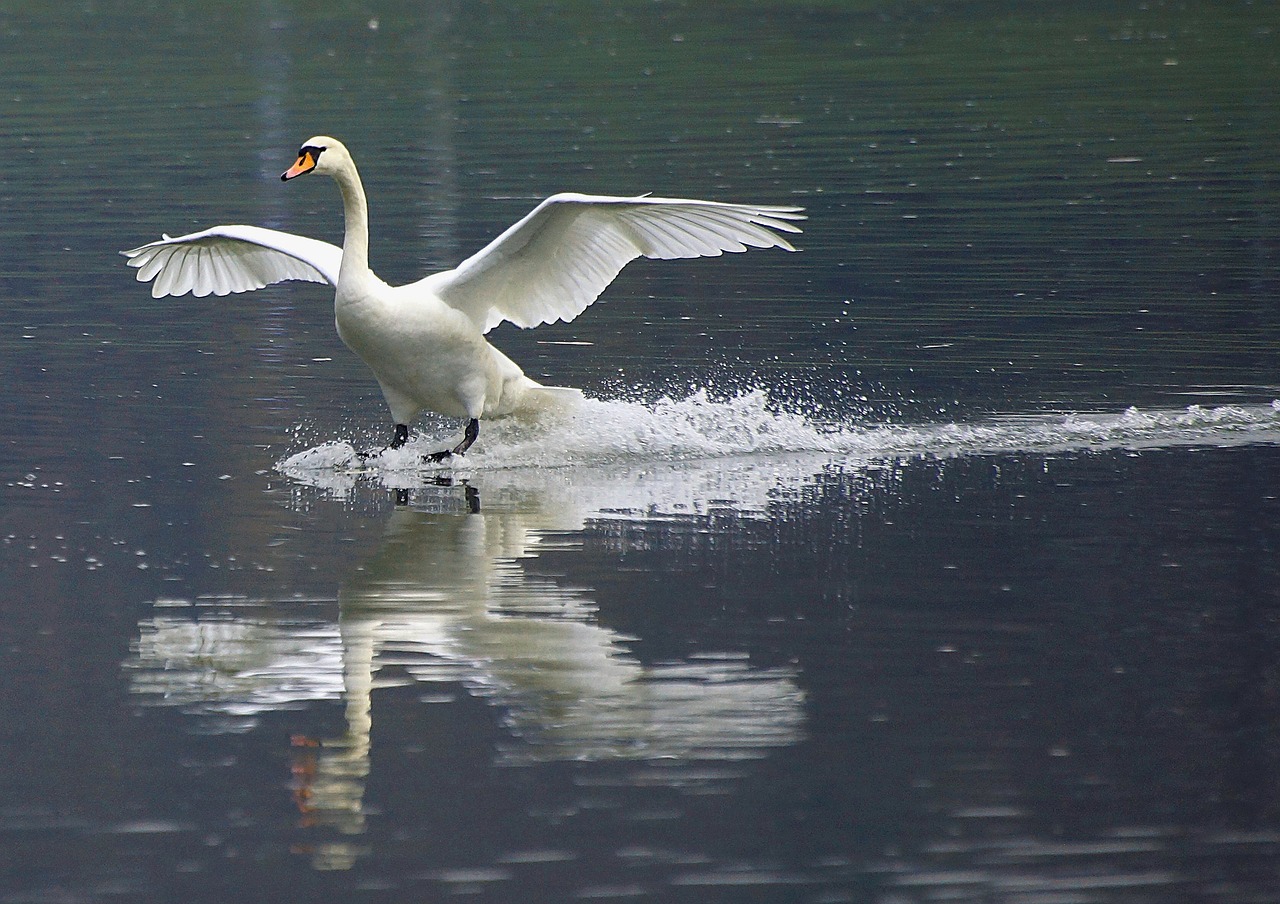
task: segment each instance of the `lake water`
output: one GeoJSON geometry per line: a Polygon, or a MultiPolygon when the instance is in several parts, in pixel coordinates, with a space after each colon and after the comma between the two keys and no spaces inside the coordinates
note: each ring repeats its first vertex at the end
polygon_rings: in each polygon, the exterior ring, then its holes
{"type": "Polygon", "coordinates": [[[329,901],[1140,902],[1280,900],[1280,122],[1280,19],[1271,3],[516,3],[222,4],[118,2],[0,3],[0,369],[0,902],[329,901]],[[301,140],[319,132],[343,137],[359,160],[372,205],[374,269],[394,283],[453,265],[555,190],[659,194],[806,206],[802,250],[631,266],[577,321],[490,337],[538,380],[584,388],[589,400],[568,419],[535,429],[494,421],[456,468],[419,465],[459,424],[424,416],[407,451],[359,466],[351,452],[383,446],[391,424],[374,380],[334,335],[330,290],[297,282],[227,299],[152,299],[117,251],[221,222],[261,224],[337,241],[341,206],[326,179],[278,182],[301,140]]]}

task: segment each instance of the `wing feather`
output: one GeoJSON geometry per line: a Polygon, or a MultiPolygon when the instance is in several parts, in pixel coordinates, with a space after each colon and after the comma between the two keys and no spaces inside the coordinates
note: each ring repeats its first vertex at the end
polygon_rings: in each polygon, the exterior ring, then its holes
{"type": "Polygon", "coordinates": [[[142,281],[150,281],[162,270],[166,254],[155,253],[140,262],[139,267],[138,279],[142,281]]]}
{"type": "Polygon", "coordinates": [[[332,244],[275,230],[243,225],[226,225],[174,238],[169,237],[123,252],[131,267],[137,268],[137,280],[145,282],[154,280],[151,293],[155,298],[191,293],[199,297],[244,292],[287,280],[303,280],[336,285],[343,251],[332,244]]]}
{"type": "Polygon", "coordinates": [[[707,232],[689,224],[686,215],[680,211],[673,211],[670,219],[660,220],[652,220],[643,224],[660,240],[656,243],[657,257],[664,259],[674,259],[704,256],[719,256],[722,252],[723,241],[713,242],[707,232]]]}
{"type": "Polygon", "coordinates": [[[170,250],[165,254],[166,262],[164,267],[157,276],[153,289],[153,294],[158,292],[162,295],[170,294],[171,288],[180,282],[185,268],[185,264],[189,249],[183,248],[175,248],[170,250]]]}
{"type": "Polygon", "coordinates": [[[466,313],[485,332],[507,320],[522,328],[574,318],[594,302],[625,265],[638,257],[669,259],[700,257],[771,247],[795,250],[782,233],[800,233],[792,221],[803,218],[800,207],[733,204],[695,200],[642,197],[626,198],[563,193],[551,197],[455,269],[424,280],[444,302],[466,313]]]}

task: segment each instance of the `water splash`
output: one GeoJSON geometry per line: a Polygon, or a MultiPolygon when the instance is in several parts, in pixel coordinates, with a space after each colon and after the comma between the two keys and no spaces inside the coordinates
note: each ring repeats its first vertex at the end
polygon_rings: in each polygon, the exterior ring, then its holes
{"type": "MultiPolygon", "coordinates": [[[[423,455],[454,444],[458,437],[430,436],[426,429],[400,450],[369,450],[363,456],[347,441],[328,442],[287,457],[276,466],[300,488],[347,499],[362,488],[426,490],[443,481],[460,481],[478,489],[486,507],[556,509],[562,529],[574,530],[593,517],[645,519],[696,516],[729,509],[744,517],[765,517],[781,495],[798,492],[831,469],[888,480],[906,461],[1017,454],[1069,455],[1103,451],[1280,444],[1280,403],[1101,413],[1059,413],[1022,415],[976,421],[895,425],[823,420],[773,405],[762,390],[718,400],[705,391],[650,402],[589,399],[535,423],[501,420],[484,424],[480,442],[461,461],[425,465],[423,455]]],[[[446,507],[463,505],[445,490],[437,502],[446,507]]]]}
{"type": "Polygon", "coordinates": [[[467,472],[503,469],[660,464],[801,454],[831,457],[854,464],[876,461],[1018,453],[1065,453],[1109,450],[1280,443],[1280,400],[1269,404],[1084,413],[1048,413],[1007,416],[976,421],[896,425],[822,420],[772,405],[764,391],[759,389],[718,400],[702,389],[680,399],[666,398],[651,402],[585,399],[532,423],[511,418],[484,423],[480,443],[460,462],[426,465],[422,456],[454,443],[457,437],[418,437],[400,449],[359,453],[348,441],[329,442],[288,457],[277,466],[286,474],[299,475],[320,471],[447,472],[463,466],[467,472]]]}

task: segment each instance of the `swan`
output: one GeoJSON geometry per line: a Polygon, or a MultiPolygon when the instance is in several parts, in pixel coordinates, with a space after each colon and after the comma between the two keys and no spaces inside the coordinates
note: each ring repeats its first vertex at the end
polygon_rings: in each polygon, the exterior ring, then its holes
{"type": "Polygon", "coordinates": [[[343,202],[345,233],[342,247],[281,231],[246,225],[224,225],[177,237],[168,237],[122,252],[140,282],[153,281],[152,297],[240,293],[290,279],[327,283],[335,288],[335,323],[340,338],[374,372],[392,416],[395,431],[388,449],[407,443],[410,423],[423,409],[467,420],[463,438],[454,448],[429,456],[434,462],[465,453],[478,437],[480,420],[538,409],[556,394],[579,391],[536,383],[484,336],[504,320],[522,328],[574,318],[594,302],[625,265],[638,257],[676,259],[745,251],[749,247],[796,250],[781,233],[798,233],[802,208],[651,197],[618,197],[568,193],[553,194],[477,253],[454,268],[403,286],[389,286],[370,270],[368,202],[351,153],[338,139],[319,135],[302,144],[295,163],[280,176],[286,182],[312,172],[336,180],[343,202]]]}

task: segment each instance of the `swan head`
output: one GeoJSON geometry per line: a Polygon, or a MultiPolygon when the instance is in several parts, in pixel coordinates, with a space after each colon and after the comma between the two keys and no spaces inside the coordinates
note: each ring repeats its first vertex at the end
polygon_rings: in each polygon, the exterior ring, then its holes
{"type": "Polygon", "coordinates": [[[343,144],[336,139],[325,136],[314,136],[301,145],[296,163],[281,175],[281,180],[286,181],[308,173],[335,176],[342,170],[352,168],[353,164],[349,153],[343,144]]]}

